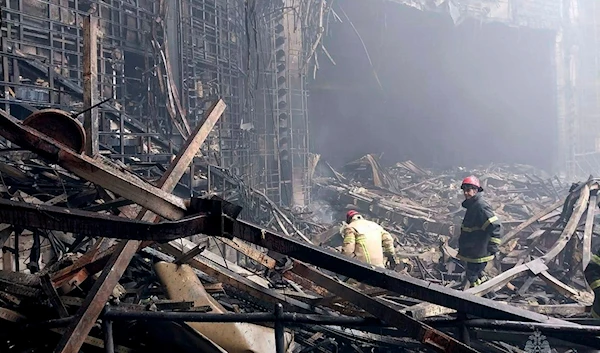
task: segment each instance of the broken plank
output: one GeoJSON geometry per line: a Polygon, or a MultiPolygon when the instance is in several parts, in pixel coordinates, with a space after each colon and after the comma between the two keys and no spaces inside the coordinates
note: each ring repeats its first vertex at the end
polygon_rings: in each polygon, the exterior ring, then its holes
{"type": "Polygon", "coordinates": [[[563,198],[550,206],[537,213],[530,218],[513,229],[504,236],[501,243],[505,243],[513,239],[520,232],[537,221],[542,217],[553,211],[565,203],[566,199],[567,198],[563,198]]]}
{"type": "MultiPolygon", "coordinates": [[[[234,239],[220,238],[221,241],[245,255],[257,262],[270,269],[274,270],[277,264],[277,260],[262,252],[251,247],[239,239],[233,238],[234,239]]],[[[284,271],[283,277],[298,284],[304,288],[313,292],[321,296],[330,296],[331,294],[325,289],[320,287],[300,276],[290,271],[284,271]]],[[[283,261],[289,260],[287,258],[280,259],[283,261]]]]}
{"type": "Polygon", "coordinates": [[[597,202],[597,190],[594,190],[590,198],[588,206],[584,234],[582,254],[582,271],[584,271],[590,261],[591,257],[591,247],[594,222],[595,215],[598,207],[597,202]]]}
{"type": "Polygon", "coordinates": [[[542,257],[547,264],[554,259],[564,248],[569,241],[576,230],[588,203],[590,196],[590,189],[598,189],[598,184],[593,184],[591,187],[589,184],[585,184],[580,190],[579,197],[576,202],[571,216],[561,234],[558,241],[550,251],[549,251],[542,257]]]}
{"type": "Polygon", "coordinates": [[[537,275],[550,286],[563,295],[580,303],[582,300],[580,293],[576,290],[563,283],[555,277],[550,274],[546,271],[543,271],[537,275]]]}
{"type": "Polygon", "coordinates": [[[68,312],[65,307],[60,298],[56,290],[53,286],[49,274],[40,277],[41,281],[41,285],[44,291],[48,297],[52,305],[62,319],[63,318],[69,316],[68,312]]]}

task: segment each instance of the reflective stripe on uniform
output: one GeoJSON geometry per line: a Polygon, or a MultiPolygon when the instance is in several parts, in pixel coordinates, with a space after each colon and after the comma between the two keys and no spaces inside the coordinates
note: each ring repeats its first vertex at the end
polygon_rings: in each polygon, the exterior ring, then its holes
{"type": "Polygon", "coordinates": [[[491,244],[492,243],[497,244],[501,244],[502,240],[500,238],[492,237],[490,239],[491,244]]]}
{"type": "Polygon", "coordinates": [[[477,227],[469,227],[461,226],[461,230],[467,233],[473,232],[481,230],[481,228],[477,227]]]}
{"type": "Polygon", "coordinates": [[[366,237],[363,235],[360,235],[356,236],[356,243],[360,246],[362,250],[364,255],[364,259],[366,263],[371,264],[370,255],[368,251],[367,250],[366,237]]]}
{"type": "Polygon", "coordinates": [[[470,258],[463,256],[459,254],[458,256],[457,254],[457,258],[466,262],[473,263],[483,263],[488,262],[494,259],[494,255],[490,255],[485,257],[477,258],[470,258]]]}
{"type": "Polygon", "coordinates": [[[343,238],[345,239],[343,240],[344,244],[348,244],[355,243],[355,239],[354,235],[349,235],[343,238]]]}
{"type": "Polygon", "coordinates": [[[597,280],[596,280],[590,283],[589,285],[592,290],[597,289],[599,286],[600,288],[600,279],[599,279],[597,280]]]}
{"type": "Polygon", "coordinates": [[[499,220],[498,219],[497,216],[493,216],[489,218],[488,219],[481,227],[466,227],[461,225],[461,230],[467,233],[483,230],[484,232],[488,226],[492,223],[499,220]]]}
{"type": "Polygon", "coordinates": [[[487,281],[488,279],[488,277],[484,275],[485,276],[481,276],[483,277],[477,279],[473,284],[473,286],[477,286],[487,281]]]}
{"type": "Polygon", "coordinates": [[[498,219],[497,216],[493,216],[489,218],[488,219],[483,225],[481,228],[483,230],[484,230],[492,223],[499,220],[498,219]]]}
{"type": "Polygon", "coordinates": [[[598,265],[600,265],[600,257],[594,254],[593,256],[592,254],[591,261],[598,265]]]}

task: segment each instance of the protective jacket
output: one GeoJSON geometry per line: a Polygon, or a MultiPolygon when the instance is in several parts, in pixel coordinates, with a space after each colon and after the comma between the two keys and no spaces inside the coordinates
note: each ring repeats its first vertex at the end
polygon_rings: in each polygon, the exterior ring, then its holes
{"type": "Polygon", "coordinates": [[[392,236],[379,225],[374,222],[366,220],[361,217],[357,217],[342,228],[342,234],[344,238],[342,253],[350,256],[354,256],[360,261],[379,267],[385,267],[384,257],[394,257],[395,253],[392,236]]]}
{"type": "Polygon", "coordinates": [[[600,248],[596,253],[592,255],[589,263],[584,271],[585,278],[588,284],[593,291],[595,296],[591,312],[592,316],[596,318],[600,318],[600,248]]]}
{"type": "Polygon", "coordinates": [[[502,226],[498,218],[494,213],[490,206],[483,198],[480,192],[475,195],[461,204],[466,208],[466,213],[463,220],[459,240],[459,249],[458,256],[461,260],[472,263],[484,263],[494,259],[494,254],[498,252],[498,247],[501,242],[502,232],[502,226]]]}

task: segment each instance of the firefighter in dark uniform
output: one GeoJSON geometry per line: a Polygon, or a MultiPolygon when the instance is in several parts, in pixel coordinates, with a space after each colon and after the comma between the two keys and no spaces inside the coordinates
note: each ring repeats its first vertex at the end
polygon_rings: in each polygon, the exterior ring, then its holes
{"type": "Polygon", "coordinates": [[[463,180],[461,187],[466,200],[461,204],[467,210],[463,220],[459,240],[459,245],[458,258],[466,263],[466,288],[472,286],[476,286],[487,280],[484,270],[488,262],[494,259],[495,255],[498,253],[502,235],[502,226],[498,218],[494,213],[491,207],[483,198],[482,192],[483,190],[478,179],[474,176],[469,176],[463,180]]]}
{"type": "Polygon", "coordinates": [[[585,277],[588,284],[594,293],[594,299],[591,312],[591,316],[595,318],[600,319],[600,248],[596,253],[592,255],[589,263],[585,269],[584,272],[585,277]]]}

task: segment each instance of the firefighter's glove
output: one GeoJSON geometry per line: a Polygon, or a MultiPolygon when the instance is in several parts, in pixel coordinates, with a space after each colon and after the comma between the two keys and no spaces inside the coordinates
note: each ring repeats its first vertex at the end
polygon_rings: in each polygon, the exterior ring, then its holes
{"type": "Polygon", "coordinates": [[[387,267],[390,269],[395,270],[397,266],[400,262],[396,256],[392,255],[387,255],[387,259],[388,259],[387,263],[387,267]]]}
{"type": "Polygon", "coordinates": [[[499,248],[498,244],[493,243],[489,243],[487,248],[488,252],[492,255],[495,255],[499,252],[499,248]]]}

